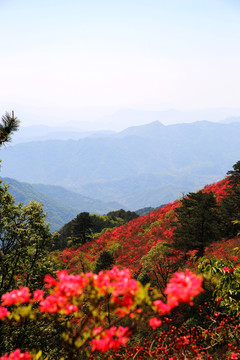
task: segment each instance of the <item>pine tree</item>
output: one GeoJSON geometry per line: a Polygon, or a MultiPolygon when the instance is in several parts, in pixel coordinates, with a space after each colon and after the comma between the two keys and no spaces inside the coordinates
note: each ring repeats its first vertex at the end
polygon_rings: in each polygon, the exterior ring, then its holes
{"type": "Polygon", "coordinates": [[[99,256],[96,262],[96,264],[94,272],[98,274],[101,270],[108,270],[112,269],[113,265],[114,265],[115,261],[113,256],[109,251],[105,250],[99,256]]]}
{"type": "Polygon", "coordinates": [[[229,170],[227,173],[227,175],[229,175],[231,177],[240,177],[240,161],[239,161],[233,165],[233,170],[229,170]]]}
{"type": "Polygon", "coordinates": [[[182,250],[186,253],[190,250],[197,250],[197,256],[203,256],[205,247],[215,241],[220,240],[221,236],[221,232],[219,226],[220,220],[219,207],[212,192],[206,193],[199,191],[195,193],[190,193],[182,199],[182,206],[176,209],[176,213],[178,220],[178,224],[173,238],[174,242],[174,247],[182,250]]]}
{"type": "Polygon", "coordinates": [[[72,234],[71,234],[73,241],[73,245],[82,244],[84,244],[91,239],[92,239],[92,232],[91,225],[92,227],[91,217],[89,213],[87,212],[81,212],[83,213],[78,214],[76,218],[73,220],[72,225],[72,234]]]}
{"type": "Polygon", "coordinates": [[[234,224],[234,221],[239,220],[240,220],[240,186],[235,183],[228,191],[228,195],[223,198],[221,202],[222,215],[222,219],[224,226],[223,231],[223,236],[229,239],[235,237],[239,233],[240,229],[240,224],[238,223],[234,224]]]}

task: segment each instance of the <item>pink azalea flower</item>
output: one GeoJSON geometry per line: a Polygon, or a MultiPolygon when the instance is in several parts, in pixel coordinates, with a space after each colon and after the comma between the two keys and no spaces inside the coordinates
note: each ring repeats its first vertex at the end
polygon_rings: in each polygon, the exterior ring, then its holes
{"type": "MultiPolygon", "coordinates": [[[[121,346],[126,346],[126,345],[129,340],[129,328],[120,326],[121,327],[117,328],[114,326],[100,334],[100,339],[93,339],[92,342],[92,349],[93,351],[97,350],[103,352],[105,352],[111,349],[115,351],[119,350],[121,346]]],[[[99,333],[99,329],[98,327],[95,332],[99,333]]]]}
{"type": "Polygon", "coordinates": [[[182,272],[176,272],[173,277],[170,281],[165,290],[165,295],[166,293],[168,300],[169,304],[176,302],[175,306],[180,303],[185,302],[191,305],[193,304],[192,301],[193,298],[203,291],[202,284],[203,278],[195,275],[188,270],[186,270],[186,274],[182,272]]]}
{"type": "Polygon", "coordinates": [[[39,290],[34,291],[33,296],[34,294],[33,299],[33,301],[36,302],[42,301],[43,300],[44,292],[45,291],[41,290],[37,289],[39,290]]]}
{"type": "Polygon", "coordinates": [[[49,295],[49,296],[44,299],[46,300],[41,301],[40,304],[40,311],[43,312],[55,313],[57,312],[66,305],[66,299],[61,298],[54,295],[49,295]]]}
{"type": "Polygon", "coordinates": [[[0,307],[0,319],[3,319],[10,314],[8,310],[5,308],[1,306],[0,307]]]}
{"type": "Polygon", "coordinates": [[[47,274],[47,276],[46,274],[44,278],[45,286],[45,287],[50,288],[48,287],[56,286],[57,284],[56,278],[55,280],[51,275],[47,274]]]}
{"type": "Polygon", "coordinates": [[[153,303],[155,307],[156,312],[157,311],[159,311],[160,315],[164,315],[168,313],[171,310],[169,305],[164,303],[160,300],[157,300],[153,303]]]}
{"type": "Polygon", "coordinates": [[[33,357],[27,350],[25,353],[21,353],[20,350],[21,349],[16,349],[16,350],[8,355],[7,352],[4,356],[0,357],[0,360],[29,360],[33,358],[33,357]]]}
{"type": "Polygon", "coordinates": [[[19,286],[21,287],[18,290],[14,290],[8,293],[2,295],[2,305],[6,305],[9,306],[14,304],[25,303],[30,301],[30,297],[31,295],[28,287],[23,287],[19,286]]]}
{"type": "Polygon", "coordinates": [[[78,311],[78,307],[75,305],[71,304],[67,304],[64,309],[64,314],[69,315],[71,313],[76,312],[78,311]]]}
{"type": "Polygon", "coordinates": [[[233,352],[230,357],[229,359],[232,359],[230,360],[234,359],[238,359],[238,354],[234,352],[233,352]]]}
{"type": "Polygon", "coordinates": [[[149,324],[154,330],[158,327],[161,326],[162,322],[161,320],[155,317],[156,318],[153,318],[149,319],[149,324]]]}

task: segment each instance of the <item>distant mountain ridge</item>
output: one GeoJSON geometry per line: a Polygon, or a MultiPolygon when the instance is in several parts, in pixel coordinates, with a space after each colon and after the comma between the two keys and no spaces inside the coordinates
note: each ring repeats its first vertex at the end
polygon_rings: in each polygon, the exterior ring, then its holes
{"type": "Polygon", "coordinates": [[[214,123],[206,121],[200,121],[193,123],[178,124],[166,126],[155,120],[150,124],[141,126],[131,127],[119,133],[106,136],[92,137],[76,140],[55,140],[31,142],[8,147],[2,150],[1,157],[3,161],[1,170],[2,175],[31,183],[49,184],[62,186],[86,196],[104,201],[116,201],[126,208],[132,210],[150,206],[154,207],[181,197],[183,193],[196,190],[223,177],[232,164],[238,161],[240,152],[240,123],[236,122],[230,124],[214,123]]]}
{"type": "MultiPolygon", "coordinates": [[[[66,140],[70,139],[75,140],[93,136],[97,137],[110,135],[117,131],[124,131],[125,128],[140,126],[153,122],[160,121],[163,125],[170,124],[188,123],[205,120],[223,123],[230,123],[240,121],[240,109],[218,108],[214,109],[209,109],[186,111],[181,111],[173,109],[162,111],[145,110],[125,109],[121,109],[107,115],[100,115],[101,111],[97,114],[94,110],[95,115],[82,111],[78,112],[76,120],[76,114],[74,114],[73,120],[61,121],[54,125],[41,125],[21,126],[20,130],[13,136],[13,144],[31,141],[36,141],[57,140],[55,139],[66,140]]],[[[45,120],[35,114],[35,122],[37,119],[40,125],[42,120],[46,124],[51,124],[45,120]]],[[[24,118],[28,118],[28,114],[24,114],[24,118]]],[[[62,113],[61,116],[68,118],[62,113]]]]}
{"type": "Polygon", "coordinates": [[[120,131],[121,129],[126,128],[130,126],[141,126],[141,125],[156,121],[159,121],[166,125],[167,124],[171,124],[190,123],[196,121],[200,121],[204,120],[217,122],[222,121],[227,118],[231,116],[239,116],[240,112],[240,109],[220,108],[214,108],[198,110],[182,111],[174,109],[162,110],[139,110],[128,108],[123,108],[111,114],[105,115],[101,117],[98,121],[95,121],[95,127],[107,129],[116,130],[120,131]]]}
{"type": "Polygon", "coordinates": [[[35,184],[33,185],[26,183],[20,182],[14,179],[8,178],[0,178],[4,183],[9,184],[9,191],[15,198],[17,203],[22,201],[25,205],[31,200],[35,200],[43,203],[43,208],[46,213],[47,211],[47,220],[50,224],[51,231],[59,230],[65,223],[73,219],[79,212],[88,212],[96,214],[104,214],[108,212],[122,208],[121,204],[115,203],[105,203],[99,200],[95,200],[70,191],[59,186],[35,184]]]}
{"type": "Polygon", "coordinates": [[[70,128],[62,126],[57,128],[56,126],[36,125],[32,125],[34,126],[20,127],[19,131],[15,133],[11,143],[14,144],[35,141],[44,141],[56,139],[61,140],[66,140],[68,139],[77,140],[82,138],[98,136],[98,137],[105,136],[115,133],[111,131],[82,131],[78,128],[70,127],[70,128]]]}
{"type": "Polygon", "coordinates": [[[232,116],[230,117],[229,117],[219,122],[223,123],[228,124],[229,124],[237,122],[240,122],[240,116],[232,116]]]}
{"type": "Polygon", "coordinates": [[[133,126],[126,129],[114,135],[117,137],[135,136],[148,137],[155,137],[159,135],[164,131],[164,127],[165,127],[161,122],[157,121],[154,121],[150,123],[145,125],[139,126],[133,126]]]}

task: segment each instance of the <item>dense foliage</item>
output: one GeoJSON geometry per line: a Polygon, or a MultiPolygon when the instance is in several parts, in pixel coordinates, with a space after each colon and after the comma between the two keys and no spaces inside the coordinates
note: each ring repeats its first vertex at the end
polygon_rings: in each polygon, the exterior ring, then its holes
{"type": "Polygon", "coordinates": [[[87,212],[83,212],[79,214],[72,220],[61,228],[59,232],[60,235],[58,241],[55,245],[55,249],[63,249],[68,246],[85,244],[88,241],[93,239],[97,235],[107,230],[124,224],[135,218],[139,217],[135,212],[127,211],[121,209],[116,211],[112,211],[103,216],[90,214],[87,212]]]}
{"type": "Polygon", "coordinates": [[[220,220],[221,222],[220,214],[220,210],[213,192],[209,192],[197,191],[199,192],[189,194],[181,200],[181,205],[175,212],[178,220],[176,229],[173,238],[175,248],[184,250],[184,252],[188,252],[190,250],[197,250],[197,256],[203,256],[205,247],[215,241],[219,241],[221,237],[220,220]]]}
{"type": "Polygon", "coordinates": [[[15,204],[14,199],[9,193],[7,186],[0,183],[0,244],[1,248],[0,255],[0,293],[8,291],[20,283],[25,286],[35,287],[39,286],[39,282],[44,268],[44,261],[47,255],[47,249],[51,246],[52,236],[45,221],[45,215],[42,210],[42,205],[35,202],[31,202],[27,205],[15,204]],[[23,276],[24,272],[27,275],[23,276]]]}

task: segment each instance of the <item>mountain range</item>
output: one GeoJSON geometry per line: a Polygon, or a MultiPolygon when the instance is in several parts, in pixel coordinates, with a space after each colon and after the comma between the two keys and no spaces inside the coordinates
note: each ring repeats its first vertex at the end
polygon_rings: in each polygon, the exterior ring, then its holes
{"type": "Polygon", "coordinates": [[[3,149],[1,153],[2,163],[1,174],[15,179],[33,184],[58,185],[85,196],[106,202],[113,201],[120,203],[125,209],[134,210],[148,206],[155,207],[181,197],[183,193],[196,190],[225,176],[226,172],[233,164],[239,160],[240,150],[240,123],[236,122],[228,124],[202,121],[164,126],[158,120],[146,125],[130,127],[118,133],[100,134],[76,140],[58,140],[36,141],[11,145],[3,149]]]}
{"type": "Polygon", "coordinates": [[[87,212],[97,214],[105,214],[111,211],[122,208],[121,204],[112,202],[107,203],[100,200],[95,200],[81,195],[81,194],[73,192],[59,186],[35,184],[24,183],[10,178],[0,178],[4,183],[9,185],[9,192],[14,196],[16,203],[21,202],[26,204],[33,200],[43,203],[43,208],[47,215],[46,219],[50,224],[51,231],[59,230],[63,225],[77,216],[81,212],[87,212]]]}
{"type": "MultiPolygon", "coordinates": [[[[27,109],[19,104],[16,113],[22,121],[22,126],[27,126],[27,124],[45,124],[45,132],[47,124],[49,132],[56,129],[56,133],[64,130],[66,134],[72,131],[76,130],[83,133],[104,130],[121,131],[130,126],[140,126],[155,121],[159,121],[165,124],[190,123],[196,121],[200,121],[204,120],[216,122],[225,122],[225,119],[233,117],[235,122],[240,113],[240,108],[214,108],[183,110],[171,109],[164,110],[160,109],[158,105],[149,107],[149,109],[122,108],[118,109],[113,107],[88,107],[82,108],[74,107],[70,109],[64,107],[53,110],[49,108],[36,107],[27,109]]],[[[30,131],[35,130],[33,126],[29,126],[30,131]]],[[[39,134],[34,134],[34,137],[39,136],[39,134]]],[[[64,137],[64,133],[61,134],[64,137]]],[[[65,140],[67,137],[65,134],[65,140]]]]}

